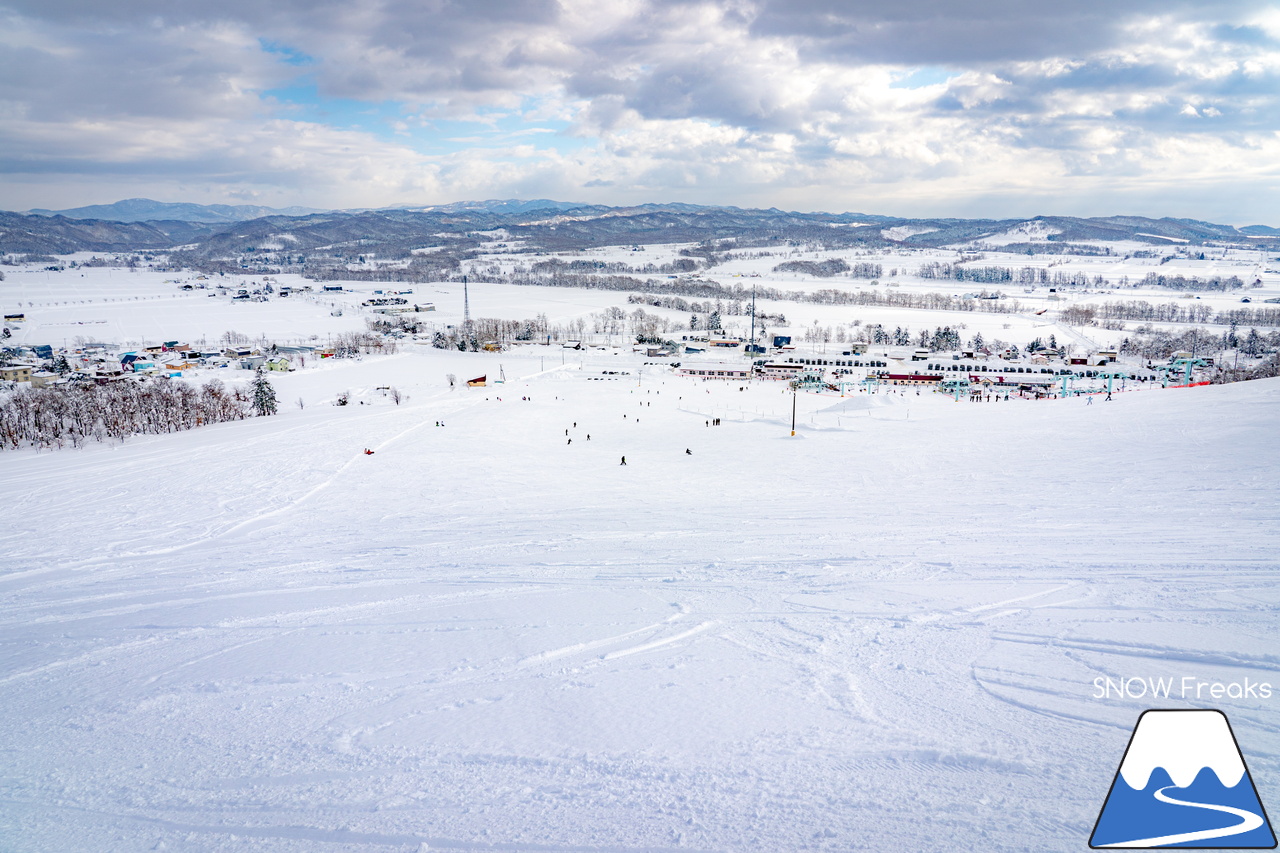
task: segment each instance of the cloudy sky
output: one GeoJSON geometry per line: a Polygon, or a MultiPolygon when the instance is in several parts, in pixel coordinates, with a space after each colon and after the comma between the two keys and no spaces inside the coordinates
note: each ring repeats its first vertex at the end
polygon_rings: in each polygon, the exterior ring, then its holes
{"type": "Polygon", "coordinates": [[[1280,5],[1249,0],[983,0],[83,0],[0,0],[0,208],[65,207],[143,196],[162,200],[340,207],[441,203],[465,199],[542,197],[613,204],[668,201],[911,215],[998,216],[1139,214],[1280,225],[1280,5]]]}

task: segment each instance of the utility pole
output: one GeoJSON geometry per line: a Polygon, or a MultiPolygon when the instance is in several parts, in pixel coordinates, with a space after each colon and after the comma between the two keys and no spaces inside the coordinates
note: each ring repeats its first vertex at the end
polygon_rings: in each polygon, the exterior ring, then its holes
{"type": "Polygon", "coordinates": [[[753,282],[751,313],[751,333],[748,352],[751,357],[754,358],[755,350],[755,342],[756,338],[755,333],[756,309],[756,286],[753,282]]]}
{"type": "Polygon", "coordinates": [[[797,389],[793,384],[793,409],[792,413],[791,436],[794,437],[796,433],[795,429],[796,423],[796,411],[797,389]]]}

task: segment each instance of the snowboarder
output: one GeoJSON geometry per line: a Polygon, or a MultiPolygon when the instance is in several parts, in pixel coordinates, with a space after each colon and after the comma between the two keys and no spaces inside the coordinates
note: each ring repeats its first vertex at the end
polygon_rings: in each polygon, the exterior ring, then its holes
{"type": "Polygon", "coordinates": [[[621,456],[621,465],[623,466],[627,465],[625,456],[621,456]]]}

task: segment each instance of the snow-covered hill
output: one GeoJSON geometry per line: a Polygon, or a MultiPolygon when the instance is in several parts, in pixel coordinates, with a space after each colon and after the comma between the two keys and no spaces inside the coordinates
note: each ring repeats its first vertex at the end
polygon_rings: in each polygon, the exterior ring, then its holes
{"type": "MultiPolygon", "coordinates": [[[[627,356],[545,353],[542,358],[430,352],[331,365],[278,378],[281,415],[77,451],[4,453],[0,489],[7,510],[0,570],[0,751],[0,836],[9,850],[1059,850],[1083,849],[1144,699],[1096,698],[1096,677],[1156,676],[1280,682],[1277,606],[1280,381],[1116,395],[1116,399],[968,404],[929,394],[799,397],[797,437],[790,437],[791,394],[778,385],[735,386],[679,379],[627,356]],[[499,358],[510,382],[450,392],[444,374],[494,376],[499,358]],[[376,389],[385,384],[409,394],[399,407],[376,389]],[[352,406],[327,406],[339,390],[352,391],[352,406]]],[[[1280,793],[1280,719],[1274,699],[1224,699],[1264,802],[1280,793]]],[[[1197,707],[1175,696],[1159,707],[1197,707]]]]}

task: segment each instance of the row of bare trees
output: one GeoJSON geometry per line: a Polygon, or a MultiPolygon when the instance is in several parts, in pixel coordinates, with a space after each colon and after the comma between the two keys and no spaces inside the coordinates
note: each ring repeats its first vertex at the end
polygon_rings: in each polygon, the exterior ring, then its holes
{"type": "Polygon", "coordinates": [[[244,389],[227,387],[215,379],[198,386],[180,380],[158,381],[144,383],[118,382],[103,386],[84,384],[61,385],[38,388],[20,387],[8,393],[0,393],[0,449],[17,449],[23,447],[78,447],[90,441],[122,440],[130,435],[170,433],[194,428],[201,425],[244,419],[250,415],[253,402],[244,389]]]}
{"type": "Polygon", "coordinates": [[[1252,326],[1280,326],[1280,308],[1242,308],[1220,311],[1205,303],[1181,305],[1174,303],[1153,303],[1142,300],[1129,300],[1067,306],[1062,312],[1061,319],[1072,326],[1099,325],[1099,321],[1112,320],[1128,320],[1146,322],[1158,322],[1252,326]]]}

